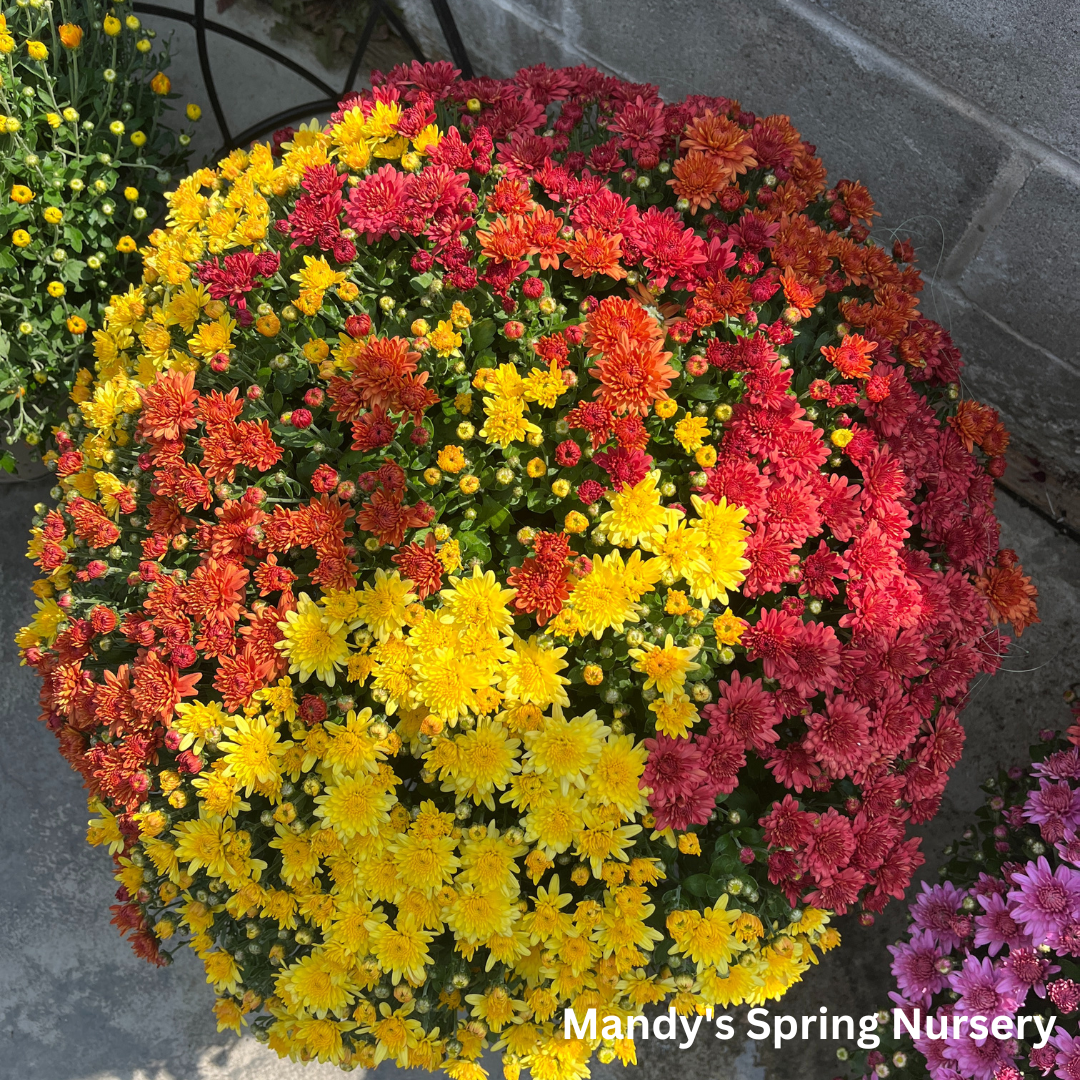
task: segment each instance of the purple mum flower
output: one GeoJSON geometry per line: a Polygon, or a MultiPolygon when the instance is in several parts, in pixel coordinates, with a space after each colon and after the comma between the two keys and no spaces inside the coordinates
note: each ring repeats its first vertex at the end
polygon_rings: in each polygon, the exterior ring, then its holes
{"type": "Polygon", "coordinates": [[[1046,998],[1046,978],[1061,969],[1031,948],[1019,948],[1011,951],[1003,964],[1003,984],[1016,999],[1018,1008],[1023,1004],[1030,989],[1034,989],[1038,997],[1046,998]]]}
{"type": "Polygon", "coordinates": [[[913,923],[920,928],[930,932],[943,949],[950,951],[962,944],[966,934],[957,932],[970,925],[967,919],[960,914],[961,905],[966,893],[947,882],[931,887],[923,881],[922,891],[910,908],[913,923]]]}
{"type": "Polygon", "coordinates": [[[1043,1076],[1048,1076],[1055,1067],[1057,1051],[1052,1043],[1038,1049],[1033,1049],[1029,1055],[1028,1064],[1043,1076]]]}
{"type": "Polygon", "coordinates": [[[1042,941],[1071,922],[1080,910],[1080,873],[1063,865],[1052,871],[1045,857],[1040,856],[1035,863],[1028,863],[1024,872],[1015,873],[1012,878],[1016,887],[1009,894],[1013,916],[1033,940],[1042,941]]]}
{"type": "Polygon", "coordinates": [[[945,955],[936,942],[932,933],[927,930],[913,932],[909,941],[887,947],[894,957],[891,970],[902,993],[913,1002],[929,1006],[933,994],[944,988],[948,983],[948,977],[937,967],[945,955]]]}
{"type": "Polygon", "coordinates": [[[1076,791],[1065,780],[1054,782],[1042,779],[1038,790],[1030,792],[1024,806],[1024,818],[1028,823],[1038,825],[1044,840],[1055,842],[1074,830],[1080,822],[1080,792],[1076,791]]]}
{"type": "Polygon", "coordinates": [[[1072,1036],[1065,1032],[1061,1032],[1051,1040],[1056,1049],[1055,1063],[1057,1067],[1055,1075],[1063,1080],[1080,1080],[1080,1038],[1072,1036]]]}
{"type": "Polygon", "coordinates": [[[969,1036],[954,1040],[949,1040],[944,1052],[945,1057],[955,1061],[957,1070],[966,1080],[994,1080],[995,1074],[1001,1067],[1011,1065],[1017,1050],[1016,1040],[1000,1040],[990,1036],[980,1044],[969,1036]]]}
{"type": "Polygon", "coordinates": [[[934,1080],[947,1080],[946,1071],[955,1073],[954,1064],[951,1060],[945,1058],[944,1054],[947,1044],[943,1039],[931,1039],[924,1035],[914,1041],[914,1046],[926,1060],[927,1067],[934,1080]]]}
{"type": "Polygon", "coordinates": [[[1032,771],[1035,775],[1048,777],[1052,779],[1075,779],[1080,778],[1080,748],[1073,746],[1067,749],[1055,752],[1042,761],[1033,765],[1032,771]]]}
{"type": "Polygon", "coordinates": [[[995,895],[1004,896],[1008,890],[1008,885],[1000,878],[981,872],[976,882],[972,887],[971,891],[975,896],[980,898],[995,895]]]}
{"type": "Polygon", "coordinates": [[[1030,942],[1014,918],[1004,898],[998,892],[978,897],[985,913],[973,917],[976,928],[974,940],[975,947],[987,945],[989,956],[996,956],[1003,947],[1018,948],[1030,942]]]}
{"type": "Polygon", "coordinates": [[[1056,850],[1060,858],[1077,866],[1080,866],[1080,837],[1076,837],[1075,835],[1067,834],[1063,839],[1055,844],[1056,850]]]}
{"type": "Polygon", "coordinates": [[[992,960],[969,956],[965,960],[961,969],[952,973],[948,980],[951,988],[960,995],[956,1005],[957,1011],[969,1015],[980,1014],[989,1017],[1014,1013],[1017,1006],[1016,996],[1006,991],[1004,972],[996,968],[992,960]]]}

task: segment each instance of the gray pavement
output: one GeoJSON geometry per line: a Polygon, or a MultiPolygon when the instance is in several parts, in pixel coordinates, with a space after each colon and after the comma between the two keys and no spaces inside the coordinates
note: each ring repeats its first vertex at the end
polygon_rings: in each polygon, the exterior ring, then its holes
{"type": "MultiPolygon", "coordinates": [[[[216,1033],[201,967],[186,949],[173,967],[157,970],[138,960],[110,926],[108,910],[114,890],[107,855],[84,844],[87,815],[79,779],[57,755],[54,738],[37,720],[37,681],[30,670],[19,668],[12,636],[31,614],[33,567],[23,556],[25,530],[34,503],[47,497],[48,481],[0,486],[0,702],[0,913],[0,1079],[9,1080],[310,1080],[340,1075],[333,1067],[284,1063],[252,1040],[216,1033]]],[[[1040,586],[1043,623],[1028,631],[1000,673],[979,685],[964,716],[968,739],[964,757],[949,785],[941,815],[926,829],[928,869],[932,876],[944,845],[978,803],[978,783],[999,765],[1017,762],[1038,728],[1065,722],[1062,690],[1080,677],[1080,548],[1033,513],[1002,495],[1003,544],[1014,546],[1040,586]]],[[[828,1080],[837,1072],[833,1044],[793,1043],[780,1055],[739,1037],[726,1044],[702,1037],[685,1053],[655,1042],[641,1046],[642,1076],[675,1080],[828,1080]]],[[[895,905],[870,930],[843,919],[844,947],[828,955],[778,1007],[797,1016],[827,1004],[831,1012],[865,1013],[887,1004],[889,944],[903,925],[901,905],[895,905]]],[[[623,1074],[619,1066],[595,1067],[592,1074],[605,1080],[623,1074]]],[[[386,1080],[396,1070],[385,1065],[377,1073],[386,1080]]]]}

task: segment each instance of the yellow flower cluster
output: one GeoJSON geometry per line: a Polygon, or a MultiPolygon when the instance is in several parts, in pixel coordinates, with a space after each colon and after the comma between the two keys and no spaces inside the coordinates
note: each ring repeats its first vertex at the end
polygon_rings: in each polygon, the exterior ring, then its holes
{"type": "MultiPolygon", "coordinates": [[[[138,814],[141,856],[121,858],[117,879],[133,896],[152,882],[166,908],[153,929],[161,941],[187,937],[218,994],[218,1027],[239,1029],[253,1010],[270,1012],[269,1044],[281,1054],[370,1067],[384,1059],[459,1075],[490,1044],[504,1051],[508,1077],[529,1066],[537,1076],[574,1077],[593,1049],[564,1041],[556,1015],[565,1005],[623,1017],[667,1000],[681,1013],[778,998],[838,937],[824,912],[807,908],[789,926],[767,928],[724,896],[704,911],[676,910],[667,918],[672,964],[654,976],[643,970],[662,934],[648,923],[655,909],[648,891],[666,876],[657,859],[626,857],[646,805],[638,782],[645,756],[629,735],[616,736],[593,716],[542,718],[538,707],[516,706],[517,718],[458,725],[458,734],[433,737],[424,762],[462,802],[494,808],[494,796],[521,811],[520,825],[504,829],[440,810],[428,799],[407,810],[398,766],[408,761],[401,735],[366,709],[309,728],[299,719],[294,686],[286,676],[238,716],[213,703],[181,704],[174,726],[182,749],[204,754],[209,764],[191,783],[199,814],[170,827],[161,812],[138,814]],[[242,986],[239,965],[209,932],[221,912],[235,920],[275,966],[274,994],[265,1000],[242,986]],[[252,835],[238,824],[254,796],[268,800],[274,837],[262,853],[281,862],[276,873],[252,849],[252,835]],[[573,902],[551,860],[571,848],[578,861],[569,878],[579,887],[594,876],[604,883],[603,899],[573,902]],[[436,944],[447,933],[461,964],[450,985],[425,993],[436,944]],[[461,993],[477,983],[467,966],[483,946],[488,965],[505,964],[505,978],[476,993],[461,993]],[[464,1012],[455,1030],[425,1029],[415,1018],[434,1007],[464,1012]],[[394,1001],[374,1007],[367,995],[388,975],[394,1001]],[[190,891],[199,871],[211,878],[209,891],[190,891]],[[521,894],[525,875],[537,886],[531,898],[521,894]],[[372,1036],[353,1045],[350,1033],[372,1036]],[[292,943],[313,946],[297,955],[292,943]]],[[[116,819],[94,800],[88,841],[122,850],[116,819]]],[[[157,780],[176,809],[187,803],[179,774],[163,769],[157,780]]],[[[368,596],[366,626],[388,628],[400,615],[368,596]]],[[[600,1060],[635,1061],[633,1041],[606,1041],[600,1060]]],[[[398,609],[406,597],[388,579],[380,584],[398,609]]],[[[46,604],[38,617],[43,627],[56,619],[46,604]]],[[[452,611],[470,594],[456,590],[452,611]]],[[[343,614],[341,597],[327,607],[343,614]]]]}

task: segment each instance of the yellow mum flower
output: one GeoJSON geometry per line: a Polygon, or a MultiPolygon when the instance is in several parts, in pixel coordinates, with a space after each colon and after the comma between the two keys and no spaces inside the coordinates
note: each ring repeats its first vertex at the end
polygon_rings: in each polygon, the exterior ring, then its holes
{"type": "Polygon", "coordinates": [[[516,757],[521,741],[511,737],[503,724],[482,719],[473,730],[456,737],[456,757],[448,772],[448,782],[443,784],[442,790],[456,792],[459,798],[471,798],[475,804],[483,803],[491,810],[495,809],[492,794],[496,788],[505,789],[514,773],[519,772],[521,766],[516,757]]]}
{"type": "Polygon", "coordinates": [[[374,586],[365,582],[363,593],[358,602],[358,614],[379,641],[383,642],[398,634],[406,623],[407,609],[417,598],[410,588],[410,583],[402,580],[398,571],[388,574],[381,568],[377,568],[374,586]]]}
{"type": "Polygon", "coordinates": [[[674,437],[680,444],[685,452],[689,454],[701,448],[710,434],[707,417],[688,415],[680,419],[676,424],[674,430],[674,437]]]}
{"type": "Polygon", "coordinates": [[[502,666],[500,687],[510,698],[545,709],[551,705],[569,706],[570,702],[564,688],[570,681],[558,673],[568,666],[562,658],[568,650],[564,647],[554,648],[542,645],[534,635],[527,642],[515,635],[513,651],[508,662],[502,666]]]}
{"type": "Polygon", "coordinates": [[[668,634],[662,647],[646,642],[642,648],[630,649],[629,654],[635,661],[633,669],[648,676],[644,686],[646,690],[655,686],[668,702],[672,701],[677,690],[681,690],[685,682],[686,674],[700,666],[692,660],[700,650],[697,646],[680,647],[675,645],[672,635],[668,634]]]}
{"type": "Polygon", "coordinates": [[[314,954],[303,958],[283,971],[275,980],[275,989],[278,996],[292,1007],[306,1009],[317,1017],[324,1017],[329,1012],[343,1012],[355,998],[348,988],[347,970],[328,961],[326,957],[314,954]]]}
{"type": "Polygon", "coordinates": [[[451,588],[439,592],[444,608],[444,616],[449,618],[456,630],[466,639],[478,636],[501,635],[508,632],[513,622],[513,615],[506,606],[515,593],[514,589],[504,589],[497,581],[493,571],[482,572],[480,566],[476,566],[471,577],[453,577],[449,579],[451,588]]]}
{"type": "Polygon", "coordinates": [[[546,775],[556,782],[565,795],[572,786],[584,790],[588,775],[599,760],[602,742],[611,730],[598,719],[593,709],[584,715],[570,720],[550,719],[541,730],[525,733],[526,754],[525,767],[530,771],[546,775]]]}
{"type": "Polygon", "coordinates": [[[687,738],[689,731],[699,718],[698,711],[687,695],[683,693],[674,695],[671,700],[660,698],[649,705],[649,709],[655,713],[655,725],[658,732],[673,738],[687,738]]]}
{"type": "Polygon", "coordinates": [[[504,449],[515,442],[523,441],[529,434],[539,434],[541,429],[525,417],[526,404],[523,398],[501,396],[484,398],[486,421],[479,433],[489,444],[498,445],[504,449]]]}
{"type": "Polygon", "coordinates": [[[370,948],[383,971],[390,973],[392,984],[397,985],[403,976],[414,985],[418,985],[425,980],[425,967],[434,961],[427,947],[436,935],[418,928],[412,916],[399,917],[394,926],[385,922],[375,927],[370,933],[370,948]]]}
{"type": "Polygon", "coordinates": [[[305,593],[300,593],[297,610],[286,613],[286,620],[277,624],[284,638],[275,645],[290,661],[290,674],[299,673],[301,681],[305,682],[314,674],[329,686],[334,686],[336,679],[336,671],[350,656],[346,627],[342,626],[335,632],[331,632],[325,612],[305,593]]]}
{"type": "Polygon", "coordinates": [[[430,897],[452,879],[461,862],[455,854],[456,840],[448,835],[426,836],[410,831],[390,847],[400,879],[408,888],[415,889],[430,897]]]}
{"type": "Polygon", "coordinates": [[[437,455],[437,463],[439,468],[445,472],[456,475],[465,469],[466,463],[463,450],[460,446],[450,444],[440,449],[437,455]]]}
{"type": "Polygon", "coordinates": [[[435,349],[440,357],[447,358],[459,349],[462,343],[462,336],[456,332],[452,322],[443,320],[439,322],[437,328],[428,335],[428,340],[435,349]]]}
{"type": "Polygon", "coordinates": [[[613,806],[627,817],[644,813],[646,809],[646,792],[640,788],[639,781],[644,771],[646,755],[643,745],[635,744],[632,736],[609,734],[600,747],[597,759],[589,775],[585,793],[585,800],[592,805],[613,806]]]}
{"type": "Polygon", "coordinates": [[[601,525],[607,530],[610,542],[618,546],[639,546],[651,552],[662,541],[665,534],[665,526],[672,517],[676,520],[682,515],[677,511],[668,510],[661,505],[657,483],[660,473],[652,472],[636,485],[625,485],[621,490],[608,496],[612,509],[601,516],[601,525]]]}
{"type": "Polygon", "coordinates": [[[524,381],[524,394],[527,401],[536,402],[544,408],[553,408],[557,402],[558,398],[566,392],[567,388],[557,364],[552,362],[546,371],[534,367],[524,381]]]}
{"type": "Polygon", "coordinates": [[[613,551],[602,559],[594,558],[591,571],[580,580],[567,601],[567,606],[575,615],[582,634],[592,633],[598,641],[607,628],[623,634],[626,622],[639,622],[637,606],[631,595],[627,582],[627,568],[619,551],[613,551]]]}
{"type": "Polygon", "coordinates": [[[570,847],[584,824],[584,813],[586,806],[578,791],[574,790],[567,793],[554,792],[541,799],[528,813],[525,820],[526,842],[535,842],[537,850],[551,860],[570,847]]]}
{"type": "Polygon", "coordinates": [[[749,623],[733,614],[729,606],[722,614],[714,619],[712,624],[718,645],[727,646],[735,645],[739,643],[749,623]]]}
{"type": "Polygon", "coordinates": [[[227,869],[226,829],[231,832],[231,823],[218,822],[198,818],[181,822],[171,831],[177,838],[176,855],[179,863],[186,863],[188,873],[194,875],[204,866],[210,877],[222,877],[227,869]]]}
{"type": "Polygon", "coordinates": [[[262,715],[237,717],[235,729],[230,732],[230,739],[218,745],[223,751],[227,774],[235,777],[245,788],[245,794],[250,795],[253,789],[272,787],[281,777],[278,758],[290,744],[283,743],[277,729],[270,725],[262,715]]]}
{"type": "Polygon", "coordinates": [[[395,802],[394,796],[386,792],[375,777],[366,775],[346,777],[327,787],[325,794],[316,797],[315,816],[322,820],[324,827],[332,829],[343,840],[378,832],[379,826],[390,821],[388,812],[395,802]]]}

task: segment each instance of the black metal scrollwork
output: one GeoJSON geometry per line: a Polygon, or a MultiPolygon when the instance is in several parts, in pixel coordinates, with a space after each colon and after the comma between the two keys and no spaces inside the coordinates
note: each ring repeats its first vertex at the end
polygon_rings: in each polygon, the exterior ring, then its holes
{"type": "MultiPolygon", "coordinates": [[[[206,0],[194,0],[194,10],[189,12],[138,0],[132,5],[135,12],[183,22],[191,26],[195,34],[198,59],[210,107],[221,133],[221,153],[245,145],[299,118],[333,110],[347,93],[354,89],[362,61],[380,18],[387,22],[419,61],[426,59],[419,45],[397,13],[385,0],[371,0],[371,10],[360,36],[342,89],[338,91],[294,60],[260,41],[205,16],[206,0]],[[303,78],[321,93],[321,97],[281,111],[237,133],[231,131],[218,94],[207,43],[207,33],[214,33],[242,44],[266,56],[303,78]]],[[[447,0],[430,0],[454,63],[466,78],[473,78],[472,67],[447,0]]]]}

